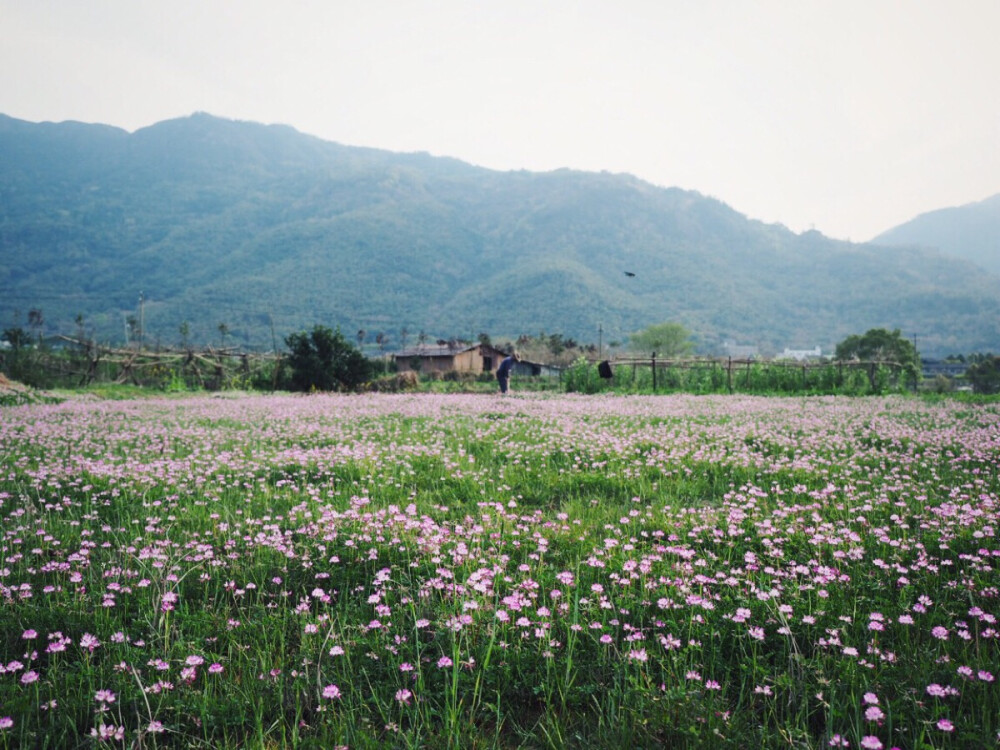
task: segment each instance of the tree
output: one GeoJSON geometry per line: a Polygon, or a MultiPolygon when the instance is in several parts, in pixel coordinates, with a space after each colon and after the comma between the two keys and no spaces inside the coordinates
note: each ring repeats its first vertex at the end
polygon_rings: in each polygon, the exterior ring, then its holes
{"type": "Polygon", "coordinates": [[[629,336],[629,347],[634,351],[655,353],[658,357],[668,358],[682,356],[690,353],[693,348],[693,343],[690,339],[691,334],[683,325],[673,322],[663,322],[648,327],[629,336]]]}
{"type": "Polygon", "coordinates": [[[29,310],[28,318],[29,326],[35,333],[40,345],[42,341],[42,332],[44,325],[44,318],[42,310],[39,308],[34,308],[29,310]]]}
{"type": "Polygon", "coordinates": [[[995,394],[1000,393],[1000,357],[996,357],[987,355],[974,364],[970,366],[966,372],[966,378],[973,387],[974,391],[981,394],[995,394]]]}
{"type": "Polygon", "coordinates": [[[8,342],[14,351],[18,351],[31,345],[31,337],[29,332],[18,326],[8,328],[4,329],[2,338],[8,342]]]}
{"type": "Polygon", "coordinates": [[[892,331],[880,327],[880,329],[871,329],[862,335],[853,334],[837,345],[834,356],[840,360],[849,360],[856,359],[862,361],[899,364],[912,373],[918,371],[918,357],[915,345],[903,336],[898,328],[892,331]]]}
{"type": "MultiPolygon", "coordinates": [[[[839,360],[856,360],[875,363],[896,364],[900,366],[905,376],[915,381],[920,370],[918,355],[914,343],[902,336],[899,328],[892,331],[882,328],[870,329],[863,335],[853,334],[837,345],[835,351],[835,358],[839,360]]],[[[874,389],[874,370],[869,375],[874,389]]]]}
{"type": "Polygon", "coordinates": [[[298,332],[290,335],[284,340],[290,351],[288,361],[292,369],[292,386],[294,390],[305,391],[315,390],[324,391],[353,389],[370,378],[371,365],[364,355],[343,336],[339,328],[335,331],[325,326],[315,325],[311,332],[298,332]]]}
{"type": "Polygon", "coordinates": [[[139,325],[138,318],[133,314],[131,314],[126,317],[126,345],[131,345],[131,343],[138,341],[138,335],[139,325]]]}

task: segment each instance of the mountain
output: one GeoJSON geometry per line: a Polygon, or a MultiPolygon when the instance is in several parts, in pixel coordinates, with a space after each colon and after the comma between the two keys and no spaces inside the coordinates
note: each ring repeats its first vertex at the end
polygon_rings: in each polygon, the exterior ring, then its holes
{"type": "Polygon", "coordinates": [[[950,256],[970,261],[995,274],[1000,274],[1000,193],[982,201],[961,206],[937,210],[922,214],[910,221],[886,231],[871,242],[891,246],[906,246],[935,248],[950,256]]]}
{"type": "Polygon", "coordinates": [[[452,159],[344,146],[299,133],[290,127],[232,121],[200,113],[128,133],[114,127],[76,123],[30,123],[0,116],[0,326],[26,325],[29,310],[42,311],[45,332],[73,334],[81,326],[102,340],[123,340],[129,316],[142,323],[146,341],[175,344],[186,321],[192,340],[268,348],[287,333],[319,324],[388,335],[390,349],[424,330],[431,338],[469,337],[485,331],[495,338],[545,331],[596,342],[599,326],[607,343],[654,322],[676,320],[694,332],[700,352],[717,353],[725,341],[757,344],[763,352],[820,345],[827,351],[849,334],[875,327],[899,328],[929,354],[1000,349],[1000,284],[974,266],[930,250],[849,243],[749,220],[722,202],[690,191],[654,186],[628,175],[561,170],[544,173],[492,171],[452,159]]]}

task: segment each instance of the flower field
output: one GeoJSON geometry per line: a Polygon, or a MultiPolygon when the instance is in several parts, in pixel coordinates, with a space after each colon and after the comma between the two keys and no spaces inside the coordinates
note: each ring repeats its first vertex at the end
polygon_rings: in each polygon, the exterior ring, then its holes
{"type": "Polygon", "coordinates": [[[996,748],[1000,744],[1000,406],[898,397],[839,398],[403,395],[87,400],[0,408],[0,747],[606,748],[703,747],[996,748]]]}

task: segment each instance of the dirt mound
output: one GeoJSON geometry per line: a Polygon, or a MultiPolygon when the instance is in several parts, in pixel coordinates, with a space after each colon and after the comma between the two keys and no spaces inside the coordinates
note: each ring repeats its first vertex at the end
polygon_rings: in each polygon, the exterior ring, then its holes
{"type": "Polygon", "coordinates": [[[21,383],[9,379],[4,374],[0,372],[0,406],[8,405],[16,405],[32,403],[51,403],[59,400],[48,394],[34,389],[21,383]]]}
{"type": "Polygon", "coordinates": [[[419,378],[416,372],[410,371],[405,371],[395,375],[383,377],[369,384],[369,390],[377,392],[388,392],[395,393],[416,390],[419,386],[419,378]]]}
{"type": "Polygon", "coordinates": [[[22,392],[30,390],[27,386],[9,379],[2,373],[0,373],[0,391],[11,391],[22,392]]]}

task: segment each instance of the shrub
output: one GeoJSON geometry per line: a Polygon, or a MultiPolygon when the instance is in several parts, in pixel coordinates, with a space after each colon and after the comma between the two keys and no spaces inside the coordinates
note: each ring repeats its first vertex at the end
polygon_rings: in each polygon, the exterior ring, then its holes
{"type": "Polygon", "coordinates": [[[291,389],[301,391],[325,391],[354,389],[368,380],[371,373],[371,364],[357,348],[347,341],[338,327],[335,331],[317,324],[310,333],[300,332],[289,335],[284,341],[291,351],[287,359],[292,371],[291,389]]]}
{"type": "Polygon", "coordinates": [[[478,374],[474,372],[468,371],[449,370],[443,373],[442,378],[445,381],[467,383],[475,382],[477,380],[478,374]]]}
{"type": "Polygon", "coordinates": [[[609,387],[599,375],[596,366],[590,364],[585,358],[580,357],[566,370],[564,381],[566,392],[578,392],[588,394],[596,393],[609,387]]]}

